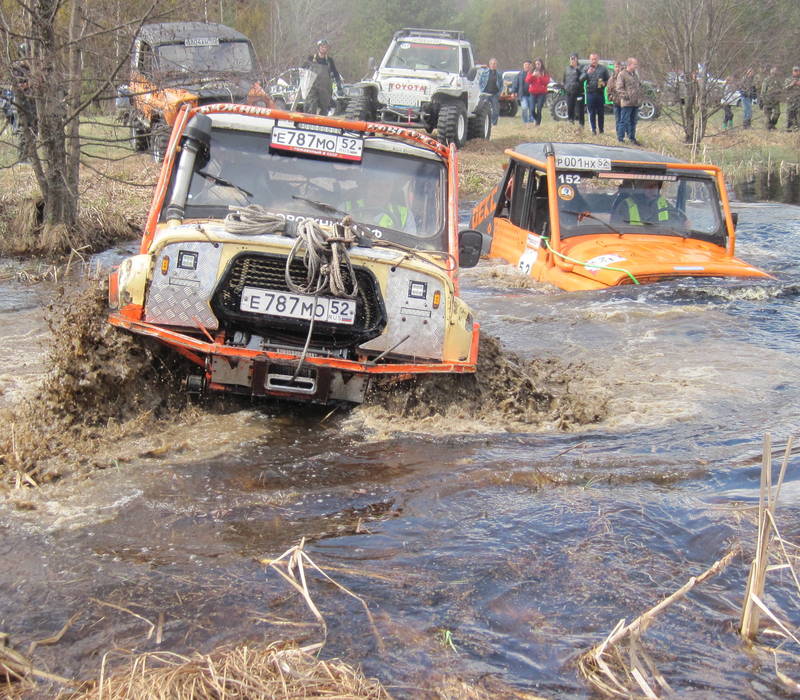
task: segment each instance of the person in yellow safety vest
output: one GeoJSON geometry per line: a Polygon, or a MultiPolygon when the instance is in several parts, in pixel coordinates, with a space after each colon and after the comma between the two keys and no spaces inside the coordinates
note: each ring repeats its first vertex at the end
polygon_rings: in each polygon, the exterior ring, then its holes
{"type": "Polygon", "coordinates": [[[363,187],[357,198],[342,203],[340,207],[343,211],[351,213],[356,220],[366,224],[372,224],[409,233],[416,233],[416,223],[413,214],[406,203],[393,202],[387,200],[396,199],[397,190],[393,184],[385,182],[381,183],[380,177],[376,177],[363,187]]]}
{"type": "Polygon", "coordinates": [[[624,197],[616,206],[611,218],[611,224],[621,223],[638,226],[666,223],[685,225],[686,219],[660,192],[662,183],[658,181],[642,181],[632,193],[624,197]]]}

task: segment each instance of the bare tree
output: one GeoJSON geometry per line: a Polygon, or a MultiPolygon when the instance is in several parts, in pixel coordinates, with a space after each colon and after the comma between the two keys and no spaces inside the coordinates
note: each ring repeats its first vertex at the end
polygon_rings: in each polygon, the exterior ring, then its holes
{"type": "MultiPolygon", "coordinates": [[[[0,65],[11,81],[19,116],[19,158],[30,162],[42,199],[41,218],[43,247],[58,249],[69,245],[69,236],[78,223],[81,144],[79,131],[82,114],[102,96],[113,94],[116,78],[128,53],[128,45],[116,64],[105,70],[102,78],[87,79],[87,64],[96,69],[101,64],[93,54],[87,63],[86,55],[102,36],[111,38],[121,28],[113,23],[114,7],[106,12],[112,19],[104,27],[92,13],[94,4],[72,0],[31,0],[15,6],[13,13],[0,5],[0,32],[8,49],[0,59],[0,65]]],[[[124,24],[138,26],[157,8],[159,0],[150,0],[141,16],[124,24]]]]}
{"type": "Polygon", "coordinates": [[[677,95],[674,119],[682,126],[686,142],[696,144],[706,135],[710,117],[720,109],[725,77],[736,74],[757,59],[759,51],[770,45],[770,33],[778,31],[788,4],[782,0],[766,0],[756,5],[749,0],[662,0],[657,3],[626,3],[625,11],[616,16],[622,19],[620,34],[625,44],[641,55],[644,71],[677,95]]]}

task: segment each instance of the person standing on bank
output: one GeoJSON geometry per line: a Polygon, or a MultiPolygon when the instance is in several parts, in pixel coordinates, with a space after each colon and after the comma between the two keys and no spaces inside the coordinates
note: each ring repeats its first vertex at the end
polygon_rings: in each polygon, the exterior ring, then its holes
{"type": "Polygon", "coordinates": [[[780,103],[783,90],[783,86],[777,74],[778,70],[777,66],[773,65],[763,82],[761,92],[760,103],[766,119],[766,126],[767,130],[771,130],[775,128],[780,116],[780,103]]]}
{"type": "Polygon", "coordinates": [[[332,102],[333,82],[337,84],[337,91],[341,94],[343,90],[341,77],[336,67],[333,57],[329,55],[329,44],[327,40],[323,39],[317,42],[317,51],[313,56],[309,56],[303,66],[315,74],[315,78],[305,98],[304,105],[304,113],[328,115],[332,102]]]}
{"type": "Polygon", "coordinates": [[[739,93],[741,97],[742,109],[743,128],[748,129],[751,127],[752,115],[752,105],[757,96],[755,77],[753,67],[748,67],[745,71],[739,83],[739,93]]]}
{"type": "Polygon", "coordinates": [[[800,66],[793,66],[791,75],[787,80],[784,87],[785,95],[787,103],[787,131],[796,131],[800,129],[800,66]]]}
{"type": "Polygon", "coordinates": [[[599,57],[597,53],[591,53],[589,57],[589,64],[584,67],[581,76],[581,85],[585,83],[586,99],[586,107],[589,114],[589,120],[592,134],[604,133],[605,88],[610,78],[608,70],[605,66],[599,64],[599,57]]]}
{"type": "Polygon", "coordinates": [[[582,71],[578,62],[579,58],[577,52],[570,55],[569,65],[565,68],[563,83],[567,100],[568,120],[573,124],[577,118],[579,125],[584,126],[584,103],[583,84],[581,80],[582,71]]]}
{"type": "Polygon", "coordinates": [[[523,68],[515,76],[511,86],[512,97],[516,98],[519,102],[521,106],[521,114],[523,123],[527,123],[532,120],[532,107],[531,100],[526,79],[531,70],[532,64],[530,60],[526,59],[523,63],[523,68]]]}
{"type": "Polygon", "coordinates": [[[626,133],[630,142],[636,145],[641,145],[636,138],[636,128],[638,117],[638,109],[641,104],[643,96],[643,91],[638,71],[638,62],[636,58],[629,57],[626,68],[620,72],[615,81],[615,89],[620,101],[621,108],[620,113],[620,120],[617,124],[617,140],[623,143],[626,133]]]}
{"type": "Polygon", "coordinates": [[[550,81],[550,77],[546,70],[541,57],[534,60],[533,68],[526,78],[532,105],[532,120],[537,126],[541,124],[543,107],[547,96],[547,87],[550,81]]]}
{"type": "Polygon", "coordinates": [[[491,109],[491,117],[492,125],[496,125],[499,117],[499,95],[502,89],[502,76],[497,68],[497,58],[491,58],[488,63],[488,70],[483,71],[480,78],[479,85],[481,92],[488,95],[488,99],[491,109]]]}
{"type": "Polygon", "coordinates": [[[613,105],[615,124],[615,128],[619,125],[621,117],[621,107],[619,97],[616,88],[616,81],[620,73],[625,67],[625,62],[621,60],[615,61],[613,72],[608,81],[607,86],[607,90],[608,98],[612,101],[613,105]]]}

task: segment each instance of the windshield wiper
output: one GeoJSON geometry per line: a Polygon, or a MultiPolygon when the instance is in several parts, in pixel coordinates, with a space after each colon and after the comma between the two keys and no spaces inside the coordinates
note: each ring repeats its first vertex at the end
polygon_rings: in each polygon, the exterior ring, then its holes
{"type": "Polygon", "coordinates": [[[298,195],[292,195],[292,199],[304,201],[324,211],[326,211],[344,216],[350,215],[349,212],[344,211],[330,204],[308,198],[298,195]]]}
{"type": "Polygon", "coordinates": [[[620,235],[624,235],[620,231],[599,217],[588,211],[584,211],[562,210],[561,213],[571,214],[576,216],[579,224],[584,218],[589,218],[600,223],[614,233],[620,235]]]}
{"type": "Polygon", "coordinates": [[[210,181],[221,186],[233,188],[245,195],[248,199],[252,199],[255,196],[250,192],[242,187],[229,181],[201,170],[196,171],[196,173],[210,181]]]}

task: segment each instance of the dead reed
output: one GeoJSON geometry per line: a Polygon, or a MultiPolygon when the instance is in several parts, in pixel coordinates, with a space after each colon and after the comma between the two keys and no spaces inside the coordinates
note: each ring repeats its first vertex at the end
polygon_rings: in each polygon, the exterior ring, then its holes
{"type": "MultiPolygon", "coordinates": [[[[796,593],[800,597],[800,579],[795,569],[800,557],[800,546],[788,542],[781,536],[776,523],[776,511],[794,441],[789,439],[784,451],[783,459],[776,486],[772,486],[772,450],[771,435],[765,434],[763,447],[756,547],[745,591],[740,627],[741,636],[750,643],[760,635],[780,640],[773,647],[762,643],[752,644],[755,650],[772,655],[777,678],[787,690],[800,693],[800,683],[779,669],[779,659],[800,664],[800,632],[794,630],[764,603],[764,593],[767,574],[771,572],[788,572],[796,593]],[[768,618],[774,627],[760,628],[761,614],[768,618]]],[[[604,694],[616,697],[657,699],[660,694],[670,694],[674,692],[641,644],[641,637],[655,617],[698,585],[722,571],[739,552],[735,548],[697,577],[693,577],[679,589],[628,624],[622,618],[603,642],[581,655],[578,661],[579,671],[589,683],[604,694]]]]}
{"type": "Polygon", "coordinates": [[[370,700],[381,700],[391,698],[378,681],[366,678],[361,672],[338,660],[320,660],[314,655],[320,648],[319,644],[299,648],[293,645],[279,642],[264,646],[243,644],[227,649],[219,649],[209,654],[196,654],[185,656],[168,652],[153,652],[129,657],[127,671],[106,678],[107,664],[111,655],[105,655],[100,679],[84,685],[78,692],[60,695],[63,700],[189,700],[233,698],[256,700],[303,698],[370,700]]]}

